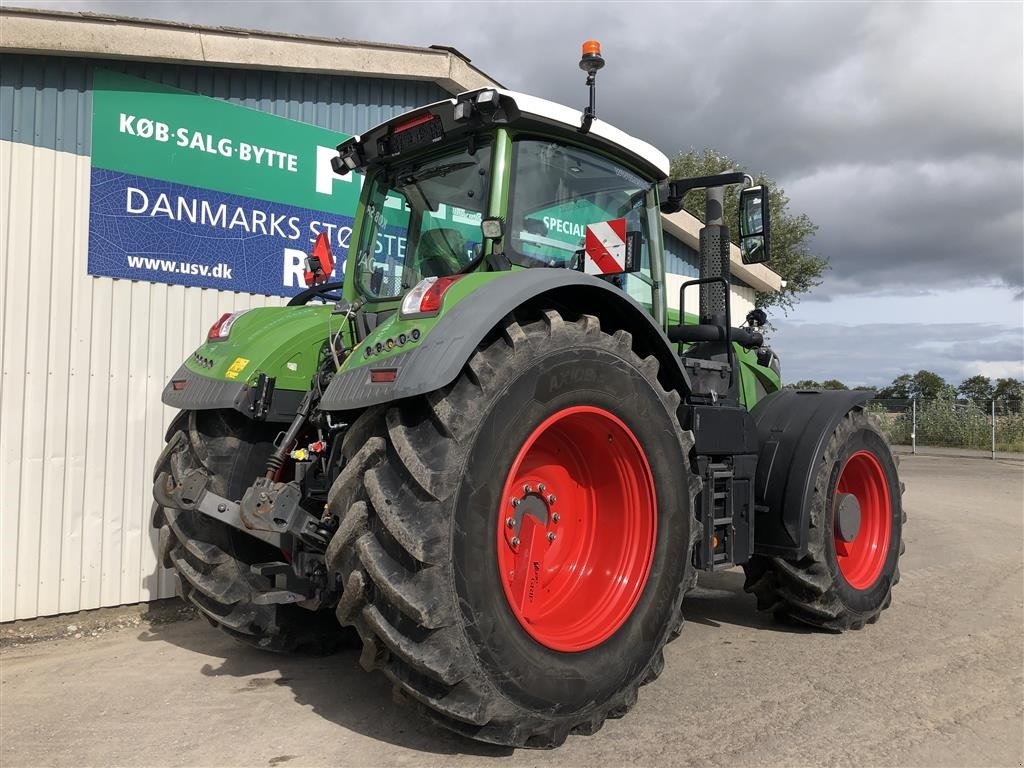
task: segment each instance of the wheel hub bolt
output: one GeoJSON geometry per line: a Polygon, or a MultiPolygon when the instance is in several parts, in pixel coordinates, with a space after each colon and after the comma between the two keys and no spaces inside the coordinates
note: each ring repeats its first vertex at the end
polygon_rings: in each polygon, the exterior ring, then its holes
{"type": "Polygon", "coordinates": [[[512,497],[511,502],[512,507],[516,507],[519,505],[520,501],[518,498],[512,497]]]}
{"type": "Polygon", "coordinates": [[[509,517],[506,519],[506,523],[507,527],[512,528],[516,527],[515,526],[515,520],[513,517],[509,517]]]}
{"type": "Polygon", "coordinates": [[[547,500],[549,504],[553,504],[556,502],[556,498],[554,494],[552,494],[547,497],[547,500]]]}
{"type": "Polygon", "coordinates": [[[550,532],[547,534],[547,538],[549,542],[554,542],[556,539],[556,535],[554,532],[550,532]]]}
{"type": "Polygon", "coordinates": [[[552,522],[556,524],[560,521],[560,516],[557,512],[552,515],[552,522]]]}
{"type": "Polygon", "coordinates": [[[511,546],[514,548],[518,547],[520,543],[520,539],[517,537],[512,537],[511,542],[511,546]]]}
{"type": "Polygon", "coordinates": [[[538,492],[542,494],[545,492],[546,488],[545,484],[542,483],[538,485],[538,492]]]}
{"type": "Polygon", "coordinates": [[[524,494],[529,494],[533,491],[532,486],[531,486],[527,484],[523,486],[523,490],[524,494]]]}

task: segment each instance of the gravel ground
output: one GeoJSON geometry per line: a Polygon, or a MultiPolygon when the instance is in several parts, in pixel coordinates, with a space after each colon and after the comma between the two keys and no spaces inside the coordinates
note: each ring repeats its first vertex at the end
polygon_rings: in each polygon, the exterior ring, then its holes
{"type": "Polygon", "coordinates": [[[737,570],[704,577],[684,605],[688,623],[681,638],[667,648],[665,673],[643,691],[636,709],[591,737],[571,737],[563,748],[549,752],[490,748],[436,730],[393,702],[385,678],[361,671],[354,650],[326,659],[273,656],[242,647],[198,620],[156,621],[138,609],[126,619],[111,611],[96,629],[94,613],[4,626],[0,663],[0,762],[4,767],[51,765],[243,766],[370,765],[639,765],[1024,765],[1024,523],[1024,469],[1019,462],[903,457],[908,522],[902,582],[894,592],[894,606],[867,630],[834,636],[776,623],[756,613],[737,570]]]}

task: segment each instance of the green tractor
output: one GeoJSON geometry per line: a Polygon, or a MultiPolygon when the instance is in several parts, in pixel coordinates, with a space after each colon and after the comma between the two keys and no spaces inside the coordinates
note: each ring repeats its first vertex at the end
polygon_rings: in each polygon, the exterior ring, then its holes
{"type": "MultiPolygon", "coordinates": [[[[663,647],[682,630],[682,599],[700,572],[742,566],[759,608],[831,631],[862,628],[889,605],[902,547],[901,487],[894,458],[864,408],[866,393],[781,390],[778,358],[763,344],[758,310],[735,326],[730,311],[730,238],[721,214],[725,186],[749,182],[740,173],[668,182],[669,160],[654,148],[594,118],[594,78],[604,60],[589,42],[580,65],[587,72],[591,103],[583,112],[495,87],[469,92],[399,116],[340,144],[333,168],[365,175],[343,281],[330,282],[334,264],[325,238],[318,241],[307,264],[310,288],[286,306],[223,316],[165,389],[163,401],[180,409],[155,471],[154,512],[164,563],[177,571],[183,594],[214,624],[241,640],[271,650],[327,651],[357,633],[365,669],[381,669],[402,697],[442,726],[479,740],[512,746],[551,747],[625,713],[664,666],[663,647]],[[686,283],[700,295],[695,314],[668,317],[661,212],[678,212],[686,190],[706,189],[706,224],[700,234],[700,278],[686,283]]],[[[741,194],[740,236],[744,261],[766,262],[771,248],[766,189],[746,185],[741,194]]]]}

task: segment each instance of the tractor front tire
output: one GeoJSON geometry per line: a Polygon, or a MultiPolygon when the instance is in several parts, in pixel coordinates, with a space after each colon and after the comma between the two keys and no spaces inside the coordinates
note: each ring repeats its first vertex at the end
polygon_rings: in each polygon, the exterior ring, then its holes
{"type": "Polygon", "coordinates": [[[809,514],[808,553],[799,560],[755,555],[744,567],[746,575],[745,590],[754,594],[760,610],[834,632],[857,629],[874,622],[890,604],[892,587],[899,581],[899,558],[904,550],[902,530],[907,518],[902,505],[902,486],[897,473],[897,461],[871,416],[858,406],[847,413],[830,436],[816,475],[813,499],[809,514]]]}
{"type": "MultiPolygon", "coordinates": [[[[153,526],[159,529],[160,553],[164,566],[176,572],[182,597],[214,625],[242,643],[270,651],[324,655],[339,649],[346,634],[329,610],[312,611],[293,605],[256,604],[255,599],[272,587],[268,579],[250,572],[251,564],[282,560],[282,553],[271,546],[198,512],[153,504],[153,526]]],[[[211,491],[232,500],[240,499],[246,488],[262,473],[278,430],[271,425],[259,424],[233,411],[216,410],[183,412],[176,417],[169,432],[169,440],[155,467],[154,482],[164,473],[180,480],[189,469],[202,468],[209,474],[211,491]]]]}
{"type": "Polygon", "coordinates": [[[363,442],[333,487],[329,507],[341,520],[327,560],[344,577],[338,619],[357,629],[364,643],[363,667],[382,670],[400,695],[438,724],[472,738],[501,745],[549,748],[560,745],[570,733],[594,734],[609,717],[620,717],[635,703],[639,687],[659,676],[664,664],[663,645],[680,631],[682,594],[692,582],[691,546],[698,532],[692,509],[700,485],[690,469],[691,435],[681,429],[676,415],[680,396],[659,384],[657,359],[637,356],[629,332],[604,333],[594,316],[567,319],[552,309],[529,318],[508,318],[469,360],[459,378],[445,389],[362,416],[350,432],[363,442]]]}

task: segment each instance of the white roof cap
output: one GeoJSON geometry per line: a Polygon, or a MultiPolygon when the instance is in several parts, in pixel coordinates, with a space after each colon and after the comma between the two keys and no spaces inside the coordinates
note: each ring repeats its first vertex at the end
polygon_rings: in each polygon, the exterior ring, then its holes
{"type": "MultiPolygon", "coordinates": [[[[494,88],[498,93],[513,98],[521,112],[546,121],[576,129],[581,125],[583,113],[573,108],[530,95],[498,88],[494,88]]],[[[666,155],[650,144],[634,137],[599,119],[594,119],[590,129],[590,133],[620,146],[625,150],[641,158],[662,172],[664,177],[669,176],[670,162],[666,155]]]]}

